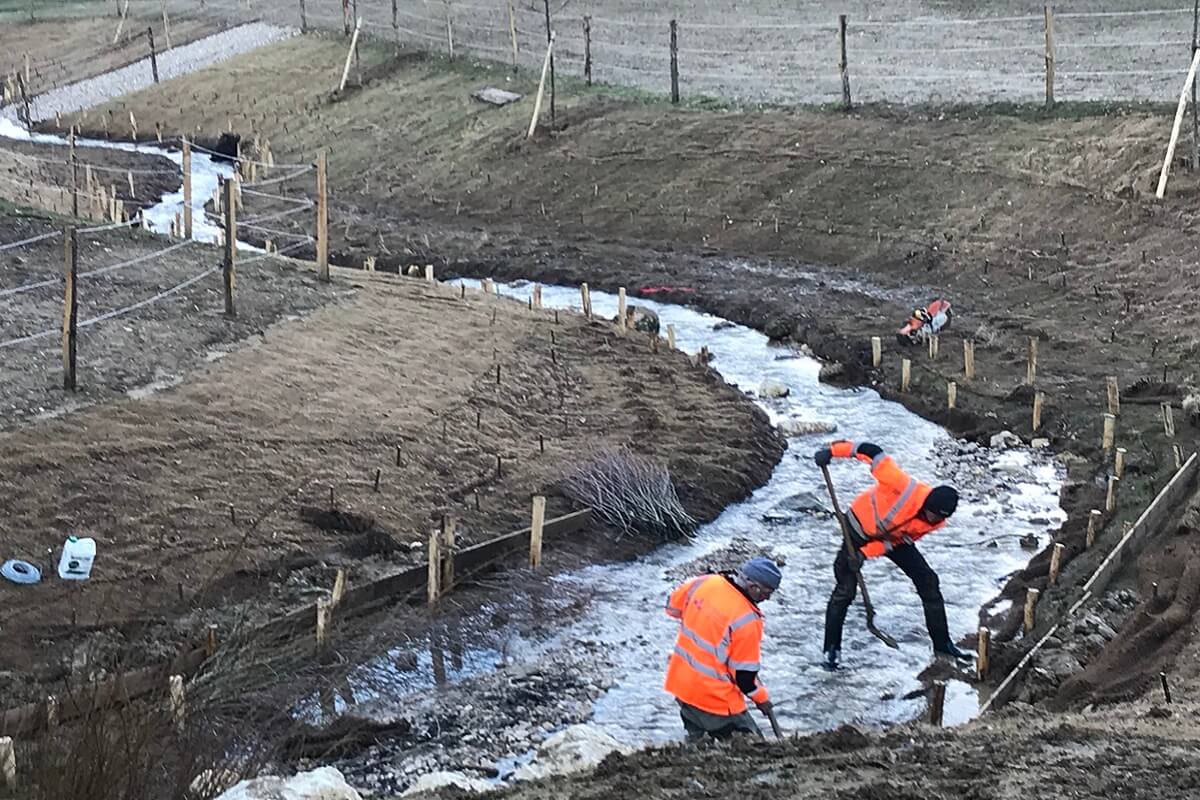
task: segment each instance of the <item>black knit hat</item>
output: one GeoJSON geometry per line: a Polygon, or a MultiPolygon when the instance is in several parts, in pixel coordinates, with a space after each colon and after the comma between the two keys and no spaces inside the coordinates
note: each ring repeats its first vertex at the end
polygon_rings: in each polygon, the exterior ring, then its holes
{"type": "Polygon", "coordinates": [[[951,516],[956,509],[958,501],[958,493],[952,486],[942,485],[932,489],[923,504],[923,509],[945,518],[951,516]]]}

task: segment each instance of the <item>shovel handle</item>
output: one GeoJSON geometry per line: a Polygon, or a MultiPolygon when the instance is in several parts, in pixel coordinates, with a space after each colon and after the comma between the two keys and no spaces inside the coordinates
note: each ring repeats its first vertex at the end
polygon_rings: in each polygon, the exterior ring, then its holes
{"type": "Polygon", "coordinates": [[[783,739],[784,735],[775,714],[773,708],[767,708],[764,712],[771,726],[773,733],[777,739],[783,739]]]}

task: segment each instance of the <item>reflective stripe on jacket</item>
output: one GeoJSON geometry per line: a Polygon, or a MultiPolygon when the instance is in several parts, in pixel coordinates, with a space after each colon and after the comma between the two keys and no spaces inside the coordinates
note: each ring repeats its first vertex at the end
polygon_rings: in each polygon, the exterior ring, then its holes
{"type": "MultiPolygon", "coordinates": [[[[702,575],[680,585],[667,599],[666,613],[681,623],[674,649],[669,658],[665,684],[666,690],[683,702],[713,714],[733,715],[745,712],[747,705],[744,696],[736,683],[736,671],[758,672],[761,668],[760,650],[763,633],[763,614],[731,581],[720,575],[702,575]]],[[[768,701],[768,692],[760,681],[750,699],[757,704],[768,701]]]]}
{"type": "Polygon", "coordinates": [[[836,458],[855,458],[871,465],[871,473],[877,482],[875,486],[863,492],[851,503],[850,513],[854,518],[855,527],[872,540],[859,549],[867,559],[884,555],[888,549],[883,540],[887,540],[894,546],[901,544],[904,536],[914,541],[946,524],[944,520],[931,524],[920,518],[919,513],[933,487],[911,477],[901,469],[889,455],[882,453],[872,458],[856,452],[856,444],[847,440],[831,444],[830,451],[836,458]]]}

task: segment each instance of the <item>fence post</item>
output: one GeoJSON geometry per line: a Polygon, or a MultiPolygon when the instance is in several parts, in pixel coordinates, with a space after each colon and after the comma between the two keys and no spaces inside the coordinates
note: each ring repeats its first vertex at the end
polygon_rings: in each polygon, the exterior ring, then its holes
{"type": "Polygon", "coordinates": [[[547,55],[549,67],[550,89],[550,106],[551,120],[552,128],[556,123],[556,117],[555,74],[552,50],[552,46],[554,34],[552,30],[550,6],[549,0],[544,0],[545,22],[548,47],[547,55]]]}
{"type": "Polygon", "coordinates": [[[350,45],[337,91],[340,92],[344,91],[348,78],[351,64],[357,48],[357,41],[361,28],[362,20],[360,16],[356,21],[350,45]]]}
{"type": "Polygon", "coordinates": [[[169,676],[168,684],[171,712],[178,730],[181,734],[184,729],[186,718],[186,704],[185,700],[183,676],[177,674],[169,676]]]}
{"type": "Polygon", "coordinates": [[[1057,585],[1062,563],[1063,552],[1065,551],[1065,545],[1061,543],[1055,543],[1052,550],[1051,559],[1049,568],[1048,581],[1050,585],[1057,585]]]}
{"type": "Polygon", "coordinates": [[[64,297],[62,339],[63,371],[63,385],[65,390],[76,391],[77,303],[76,285],[77,265],[77,242],[76,229],[72,227],[64,231],[64,297]]]}
{"type": "Polygon", "coordinates": [[[307,20],[305,0],[299,0],[301,24],[301,32],[302,34],[307,32],[307,20]]]}
{"type": "Polygon", "coordinates": [[[184,238],[190,240],[193,236],[192,182],[192,173],[191,144],[185,136],[182,141],[183,221],[184,229],[183,234],[184,238]]]}
{"type": "Polygon", "coordinates": [[[671,351],[675,349],[675,330],[673,324],[667,324],[667,339],[668,347],[671,351]]]}
{"type": "Polygon", "coordinates": [[[944,714],[944,707],[946,688],[946,682],[938,680],[932,683],[929,694],[929,723],[934,726],[942,726],[944,714]]]}
{"type": "Polygon", "coordinates": [[[956,408],[957,398],[957,383],[952,381],[947,383],[947,407],[952,410],[956,408]]]}
{"type": "Polygon", "coordinates": [[[440,556],[442,561],[440,583],[442,592],[453,590],[455,578],[455,566],[454,559],[456,547],[456,519],[452,516],[445,516],[442,521],[442,539],[440,556]]]}
{"type": "Polygon", "coordinates": [[[328,233],[327,178],[327,153],[324,149],[318,153],[316,165],[317,183],[316,255],[317,259],[318,276],[321,281],[327,282],[331,281],[328,257],[329,250],[328,233]]]}
{"type": "Polygon", "coordinates": [[[670,22],[670,66],[671,88],[671,103],[678,104],[680,99],[679,90],[678,52],[677,29],[677,21],[673,18],[670,22]]]}
{"type": "Polygon", "coordinates": [[[0,737],[0,778],[7,789],[14,790],[17,784],[16,777],[16,764],[14,743],[12,737],[0,737]]]}
{"type": "Polygon", "coordinates": [[[225,180],[225,248],[223,269],[224,313],[230,317],[235,316],[233,297],[237,234],[236,230],[236,177],[225,180]]]}
{"type": "Polygon", "coordinates": [[[911,372],[911,360],[906,358],[901,361],[901,384],[900,391],[905,392],[909,391],[911,372]]]}
{"type": "Polygon", "coordinates": [[[980,627],[978,630],[976,672],[978,680],[986,680],[988,676],[990,664],[990,629],[986,627],[980,627]]]}
{"type": "Polygon", "coordinates": [[[1052,7],[1048,5],[1044,7],[1045,23],[1045,102],[1047,109],[1055,104],[1054,92],[1055,72],[1055,55],[1053,13],[1052,7]]]}
{"type": "Polygon", "coordinates": [[[342,0],[343,22],[344,36],[351,36],[350,11],[350,0],[342,0]]]}
{"type": "Polygon", "coordinates": [[[1103,413],[1102,448],[1105,458],[1111,453],[1115,443],[1115,430],[1116,416],[1110,413],[1103,413]]]}
{"type": "Polygon", "coordinates": [[[1038,353],[1038,339],[1035,337],[1030,337],[1028,341],[1028,355],[1027,366],[1026,383],[1031,386],[1035,384],[1037,371],[1038,353]]]}
{"type": "Polygon", "coordinates": [[[1120,414],[1120,395],[1118,379],[1116,376],[1107,376],[1106,381],[1108,412],[1115,416],[1120,414]]]}
{"type": "Polygon", "coordinates": [[[1097,533],[1102,522],[1102,512],[1097,509],[1090,509],[1086,534],[1086,545],[1089,549],[1094,545],[1097,533]]]}
{"type": "Polygon", "coordinates": [[[324,596],[317,598],[316,607],[316,643],[318,651],[324,650],[328,644],[329,637],[329,633],[328,629],[331,618],[331,610],[329,598],[324,596]]]}
{"type": "Polygon", "coordinates": [[[449,0],[445,1],[445,9],[448,49],[448,56],[450,61],[454,61],[453,23],[452,20],[452,8],[449,0]]]}
{"type": "Polygon", "coordinates": [[[394,47],[396,52],[399,53],[400,41],[400,35],[398,17],[398,0],[392,0],[392,24],[394,35],[394,47]]]}
{"type": "Polygon", "coordinates": [[[512,68],[515,73],[518,69],[518,62],[519,50],[517,34],[515,22],[515,9],[513,0],[508,0],[507,5],[510,35],[512,50],[512,68]]]}
{"type": "Polygon", "coordinates": [[[72,189],[72,216],[78,219],[79,213],[79,197],[78,174],[78,166],[76,150],[76,129],[73,124],[70,129],[69,140],[69,152],[71,173],[72,189]]]}
{"type": "Polygon", "coordinates": [[[963,348],[964,379],[969,380],[973,380],[975,376],[974,342],[970,339],[963,339],[963,348]]]}
{"type": "Polygon", "coordinates": [[[1125,457],[1127,453],[1127,448],[1122,447],[1118,447],[1115,452],[1114,463],[1114,473],[1119,479],[1124,477],[1125,465],[1125,457]]]}
{"type": "Polygon", "coordinates": [[[1031,633],[1036,626],[1036,608],[1040,591],[1030,587],[1027,591],[1024,612],[1023,629],[1026,634],[1031,633]]]}
{"type": "Polygon", "coordinates": [[[435,606],[440,595],[441,562],[440,555],[440,535],[438,530],[430,533],[428,545],[427,601],[430,606],[435,606]]]}
{"type": "Polygon", "coordinates": [[[584,46],[584,74],[586,85],[591,87],[592,83],[592,67],[591,44],[591,16],[583,16],[584,46]]]}
{"type": "Polygon", "coordinates": [[[127,16],[129,8],[130,0],[125,0],[121,11],[118,25],[112,41],[113,46],[118,44],[127,16]]]}
{"type": "Polygon", "coordinates": [[[531,527],[530,554],[530,567],[535,569],[539,567],[541,563],[543,539],[544,520],[546,500],[545,496],[537,495],[533,497],[531,527]]]}
{"type": "MultiPolygon", "coordinates": [[[[554,41],[554,37],[552,33],[548,43],[535,101],[534,109],[527,134],[527,139],[532,138],[535,132],[540,115],[544,96],[546,79],[552,64],[552,53],[554,41]]],[[[552,127],[553,125],[553,113],[552,115],[552,127]]]]}
{"type": "Polygon", "coordinates": [[[846,40],[847,28],[847,15],[843,14],[839,16],[839,68],[842,84],[842,101],[844,110],[850,110],[852,106],[848,69],[847,46],[846,40]]]}
{"type": "Polygon", "coordinates": [[[872,367],[877,368],[881,365],[882,347],[882,342],[881,337],[876,336],[872,336],[870,340],[871,341],[872,357],[872,367]]]}
{"type": "Polygon", "coordinates": [[[150,58],[152,70],[153,82],[157,84],[159,81],[159,74],[157,62],[157,58],[152,28],[148,26],[147,31],[148,42],[150,54],[150,58]]]}
{"type": "Polygon", "coordinates": [[[1045,397],[1044,392],[1037,391],[1034,396],[1032,418],[1032,429],[1035,433],[1039,431],[1041,427],[1043,406],[1045,397]]]}
{"type": "Polygon", "coordinates": [[[161,14],[164,25],[164,38],[167,51],[172,48],[169,30],[169,22],[166,4],[166,0],[161,0],[161,14]]]}
{"type": "Polygon", "coordinates": [[[619,287],[618,292],[618,319],[617,326],[619,330],[624,331],[627,329],[626,315],[627,313],[626,292],[625,287],[619,287]]]}

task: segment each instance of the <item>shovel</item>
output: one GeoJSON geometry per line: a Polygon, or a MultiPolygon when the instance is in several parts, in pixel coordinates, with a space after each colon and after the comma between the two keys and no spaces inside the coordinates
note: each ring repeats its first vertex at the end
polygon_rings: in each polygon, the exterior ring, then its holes
{"type": "Polygon", "coordinates": [[[777,739],[784,740],[784,735],[775,714],[773,707],[768,706],[763,712],[767,718],[769,722],[773,732],[777,739]]]}
{"type": "MultiPolygon", "coordinates": [[[[858,586],[861,592],[866,615],[866,626],[869,632],[890,648],[900,649],[895,639],[878,629],[874,623],[874,611],[861,569],[855,570],[858,586]]],[[[838,501],[827,467],[823,466],[821,468],[830,498],[843,535],[848,557],[852,559],[858,558],[850,535],[848,526],[838,501]]]]}

